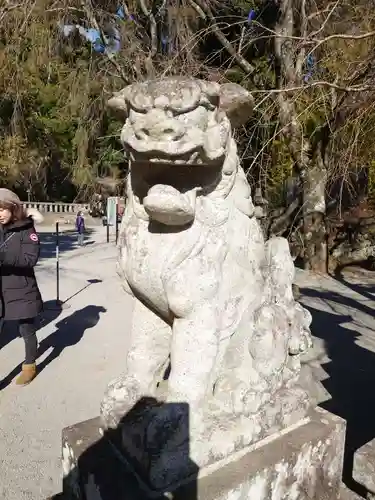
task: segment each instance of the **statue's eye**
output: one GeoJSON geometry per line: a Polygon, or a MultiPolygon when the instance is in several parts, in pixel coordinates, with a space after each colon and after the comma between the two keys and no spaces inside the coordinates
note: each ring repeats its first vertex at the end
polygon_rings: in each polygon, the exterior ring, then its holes
{"type": "Polygon", "coordinates": [[[142,115],[146,114],[152,107],[151,108],[147,107],[136,107],[132,106],[130,109],[130,113],[133,112],[137,114],[142,115]]]}
{"type": "Polygon", "coordinates": [[[129,114],[129,119],[131,123],[134,123],[138,120],[145,115],[146,111],[133,110],[135,109],[133,108],[131,108],[129,114]]]}
{"type": "Polygon", "coordinates": [[[133,97],[132,102],[133,106],[136,110],[141,112],[145,112],[153,106],[153,102],[152,97],[148,95],[143,93],[138,93],[133,97]]]}

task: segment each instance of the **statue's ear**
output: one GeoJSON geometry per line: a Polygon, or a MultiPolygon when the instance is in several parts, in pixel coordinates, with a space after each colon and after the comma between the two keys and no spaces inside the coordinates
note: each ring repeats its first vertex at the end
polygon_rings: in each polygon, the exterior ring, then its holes
{"type": "Polygon", "coordinates": [[[254,105],[254,100],[250,92],[249,92],[240,85],[233,83],[220,84],[220,104],[219,108],[226,113],[233,127],[235,128],[245,124],[250,119],[254,105]]]}
{"type": "Polygon", "coordinates": [[[127,86],[119,92],[114,93],[114,95],[108,100],[107,104],[110,109],[113,110],[117,117],[121,120],[125,121],[128,115],[127,102],[126,103],[127,90],[127,86]]]}

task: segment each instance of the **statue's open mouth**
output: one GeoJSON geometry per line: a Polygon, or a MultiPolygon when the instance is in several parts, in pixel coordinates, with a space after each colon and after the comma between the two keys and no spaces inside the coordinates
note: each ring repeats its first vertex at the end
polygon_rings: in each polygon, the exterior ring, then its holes
{"type": "Polygon", "coordinates": [[[180,165],[201,166],[204,164],[203,160],[198,152],[194,152],[190,154],[182,155],[177,155],[176,157],[172,157],[169,155],[165,155],[165,158],[161,153],[157,154],[156,152],[151,152],[148,154],[143,154],[141,158],[134,154],[130,153],[129,157],[133,164],[143,162],[147,160],[148,162],[153,163],[180,165]]]}
{"type": "Polygon", "coordinates": [[[131,161],[131,179],[133,192],[151,219],[165,225],[180,226],[191,223],[195,215],[195,206],[197,193],[204,189],[213,189],[220,178],[221,170],[221,165],[201,165],[159,160],[153,161],[143,159],[131,161]]]}
{"type": "Polygon", "coordinates": [[[208,191],[215,188],[221,177],[221,171],[226,157],[228,129],[221,132],[219,128],[212,128],[211,133],[196,126],[187,127],[173,121],[168,129],[165,122],[153,123],[150,117],[151,125],[141,120],[137,124],[127,122],[123,128],[121,135],[121,139],[127,151],[131,164],[131,176],[133,193],[151,220],[170,226],[184,226],[194,221],[197,195],[203,190],[208,191]]]}
{"type": "Polygon", "coordinates": [[[168,154],[161,148],[154,148],[140,153],[136,152],[129,148],[128,152],[130,160],[133,162],[147,161],[153,163],[164,163],[173,164],[202,166],[202,165],[210,162],[202,153],[198,148],[193,148],[183,153],[177,153],[174,155],[168,154]]]}

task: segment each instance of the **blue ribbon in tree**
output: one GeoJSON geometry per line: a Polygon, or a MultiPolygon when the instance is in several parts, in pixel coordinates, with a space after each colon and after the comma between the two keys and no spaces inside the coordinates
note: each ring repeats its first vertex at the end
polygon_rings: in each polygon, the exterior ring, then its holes
{"type": "Polygon", "coordinates": [[[116,12],[116,17],[120,18],[121,20],[125,20],[127,19],[131,21],[134,21],[134,16],[130,14],[129,14],[128,18],[125,12],[123,7],[121,5],[116,12]]]}
{"type": "Polygon", "coordinates": [[[307,72],[306,73],[303,77],[304,84],[305,83],[306,83],[312,78],[315,67],[315,59],[313,55],[311,54],[309,54],[306,59],[305,64],[307,72]]]}
{"type": "MultiPolygon", "coordinates": [[[[106,35],[107,43],[103,39],[100,31],[94,28],[86,28],[80,25],[72,25],[66,24],[59,27],[67,38],[74,30],[78,30],[81,36],[91,44],[93,50],[98,53],[106,53],[111,54],[119,52],[121,48],[121,40],[119,31],[114,27],[111,34],[106,35]]],[[[119,6],[116,12],[116,17],[122,20],[126,20],[127,17],[123,7],[119,6]]],[[[127,19],[134,22],[134,17],[130,14],[127,19]]]]}
{"type": "Polygon", "coordinates": [[[121,6],[117,9],[116,14],[116,16],[121,19],[124,20],[126,19],[126,15],[123,7],[121,6]]]}
{"type": "Polygon", "coordinates": [[[253,9],[251,9],[248,15],[248,16],[247,20],[249,24],[256,18],[256,11],[253,9]]]}

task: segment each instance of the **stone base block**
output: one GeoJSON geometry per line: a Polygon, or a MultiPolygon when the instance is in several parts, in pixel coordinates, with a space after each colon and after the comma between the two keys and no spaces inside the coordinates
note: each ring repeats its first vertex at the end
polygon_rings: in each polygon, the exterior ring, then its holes
{"type": "Polygon", "coordinates": [[[343,485],[340,491],[340,500],[363,500],[363,497],[354,492],[348,488],[344,485],[343,485]]]}
{"type": "Polygon", "coordinates": [[[367,490],[367,499],[375,500],[375,439],[358,449],[354,456],[353,479],[367,490]]]}
{"type": "Polygon", "coordinates": [[[341,480],[345,430],[345,424],[343,420],[321,409],[316,409],[310,414],[309,418],[290,428],[260,442],[223,461],[202,469],[178,484],[171,485],[165,492],[151,489],[147,477],[141,477],[137,474],[135,464],[130,463],[120,451],[121,431],[108,431],[103,435],[99,418],[80,423],[63,431],[64,498],[86,500],[145,500],[151,498],[157,499],[192,500],[332,500],[341,498],[342,485],[341,480]]]}
{"type": "MultiPolygon", "coordinates": [[[[214,404],[207,404],[205,411],[193,410],[185,403],[164,402],[155,398],[141,398],[120,421],[122,439],[121,448],[141,477],[147,477],[151,490],[162,490],[185,479],[196,474],[198,470],[203,470],[232,458],[255,444],[265,440],[297,425],[305,418],[311,407],[307,393],[297,386],[290,388],[281,388],[273,399],[263,406],[258,413],[249,415],[226,413],[214,404]]],[[[229,388],[225,394],[231,394],[229,388]]]]}

